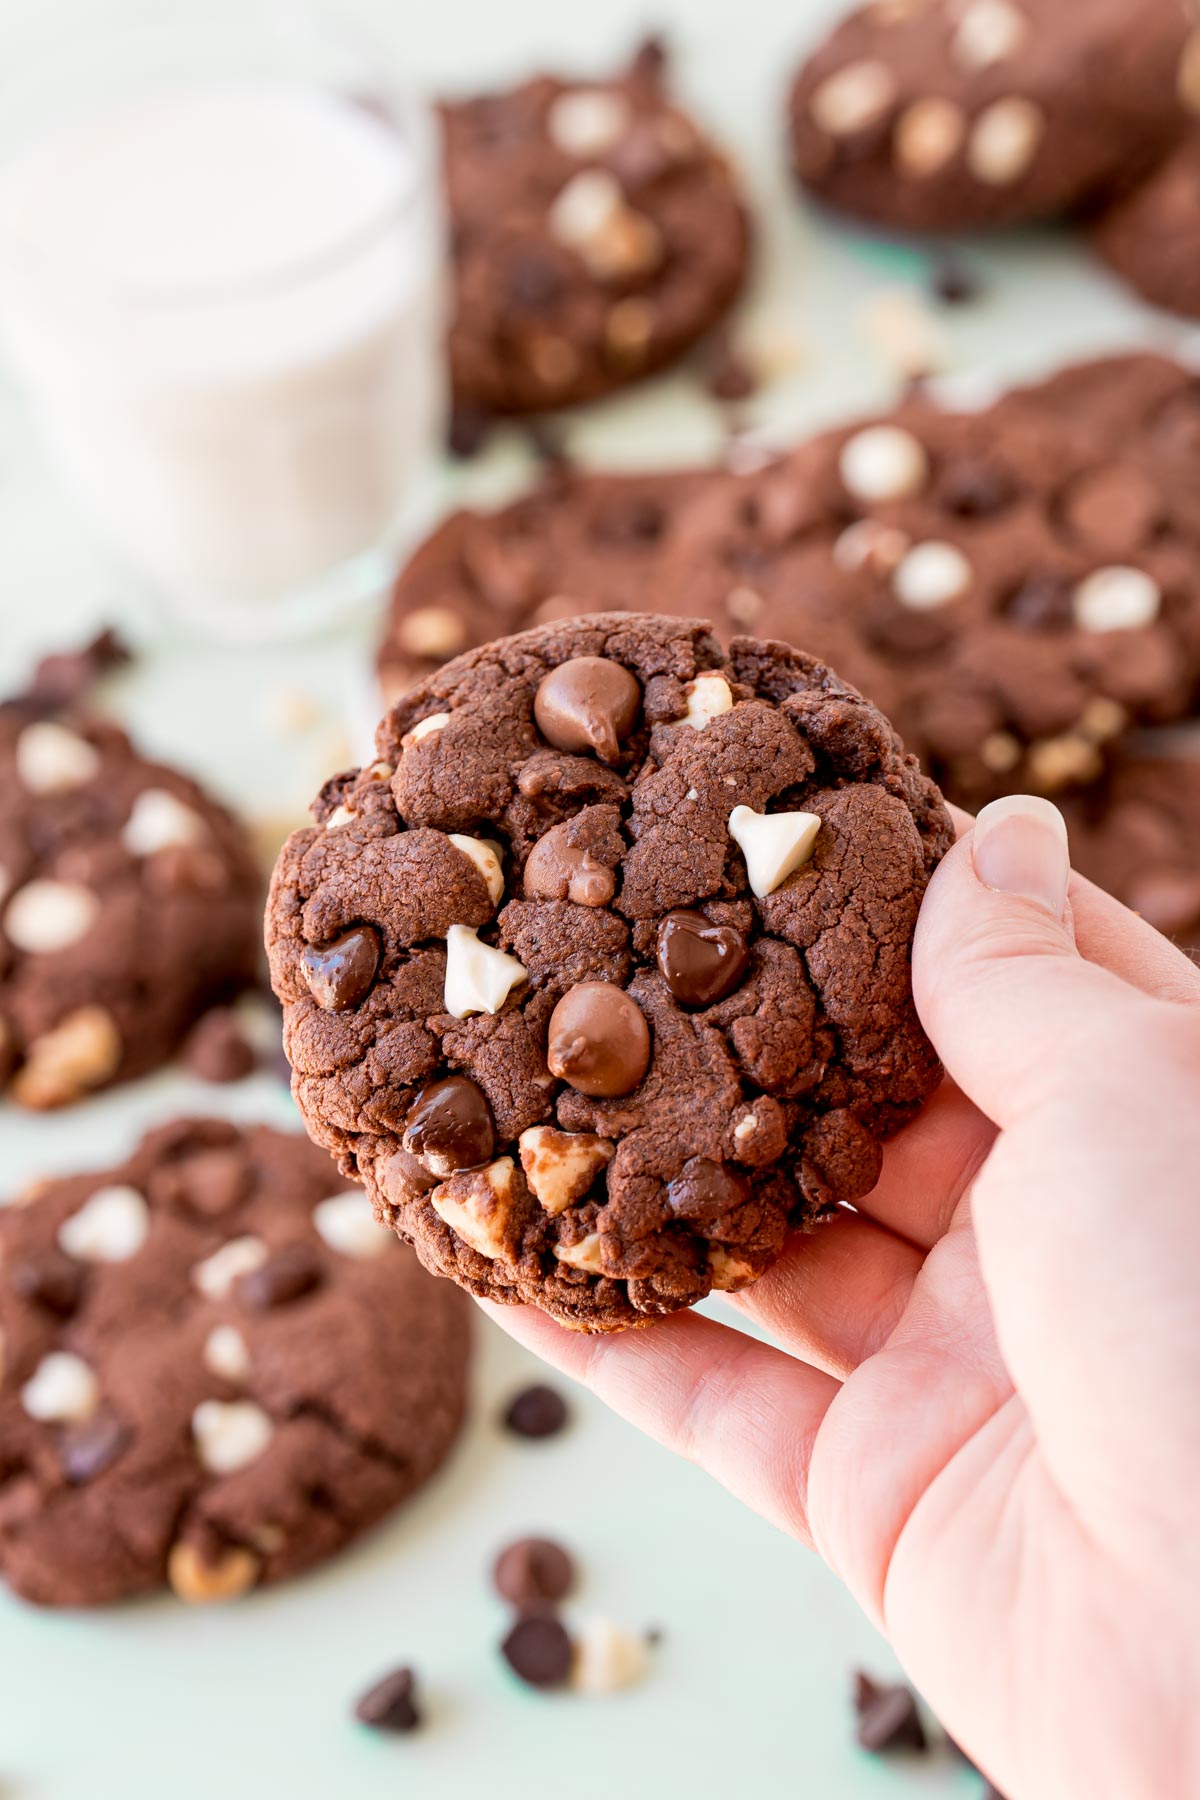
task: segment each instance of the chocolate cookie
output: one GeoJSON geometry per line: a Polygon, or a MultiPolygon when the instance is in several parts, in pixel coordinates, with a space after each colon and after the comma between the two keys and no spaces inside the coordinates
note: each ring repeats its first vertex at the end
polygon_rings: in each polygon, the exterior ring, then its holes
{"type": "Polygon", "coordinates": [[[741,283],[748,257],[748,223],[730,167],[721,154],[664,94],[659,59],[642,55],[614,79],[584,84],[542,75],[514,89],[443,105],[455,296],[449,353],[456,401],[495,413],[524,413],[591,399],[672,362],[727,311],[741,283]]]}
{"type": "Polygon", "coordinates": [[[331,780],[316,803],[316,826],[292,835],[277,864],[268,907],[268,947],[297,1099],[311,1133],[363,1179],[380,1215],[416,1246],[425,1265],[494,1300],[532,1302],[583,1331],[619,1330],[754,1280],[777,1255],[788,1230],[875,1185],[882,1140],[912,1116],[939,1076],[911,1003],[909,957],[919,899],[952,831],[943,805],[882,716],[820,663],[783,645],[735,638],[727,658],[704,625],[656,616],[605,614],[541,627],[461,657],[413,689],[378,728],[374,765],[331,780]]]}
{"type": "Polygon", "coordinates": [[[10,1097],[34,1109],[56,1106],[163,1064],[199,1013],[254,981],[261,883],[249,842],[233,818],[186,775],[142,758],[116,726],[74,711],[57,713],[28,698],[0,707],[0,1081],[10,1078],[10,1097]]]}
{"type": "Polygon", "coordinates": [[[919,231],[963,230],[1059,216],[1104,202],[1164,152],[1200,95],[1200,46],[1179,0],[1092,0],[1076,5],[1057,0],[874,0],[848,15],[805,63],[790,93],[789,120],[793,165],[800,180],[821,199],[874,222],[919,231]]]}
{"type": "Polygon", "coordinates": [[[181,1120],[151,1132],[126,1163],[107,1171],[47,1181],[0,1211],[0,1575],[24,1598],[44,1605],[97,1605],[168,1584],[186,1601],[224,1600],[322,1561],[408,1495],[439,1464],[460,1423],[468,1348],[467,1309],[451,1288],[431,1281],[376,1223],[361,1191],[346,1192],[329,1158],[302,1137],[214,1120],[181,1120]]]}
{"type": "Polygon", "coordinates": [[[435,623],[459,648],[499,628],[613,603],[712,616],[723,638],[748,630],[792,642],[834,664],[886,712],[950,797],[969,807],[1018,788],[1055,794],[1093,782],[1128,725],[1169,722],[1188,713],[1200,687],[1200,508],[1195,477],[1200,446],[1200,386],[1192,373],[1161,357],[1129,356],[1080,365],[974,413],[950,413],[920,390],[889,415],[821,434],[758,473],[610,477],[556,473],[550,485],[492,516],[457,513],[428,541],[398,582],[381,667],[390,686],[419,666],[413,651],[433,647],[435,623]]]}
{"type": "MultiPolygon", "coordinates": [[[[1200,132],[1190,132],[1145,181],[1098,217],[1092,240],[1101,256],[1126,282],[1152,303],[1176,313],[1200,318],[1200,132]]],[[[1197,84],[1200,88],[1200,49],[1195,55],[1197,84]]]]}
{"type": "Polygon", "coordinates": [[[1200,746],[1191,735],[1179,744],[1165,743],[1161,750],[1131,749],[1118,758],[1106,782],[1094,792],[1069,798],[1064,805],[1074,866],[1189,951],[1200,951],[1200,746]]]}

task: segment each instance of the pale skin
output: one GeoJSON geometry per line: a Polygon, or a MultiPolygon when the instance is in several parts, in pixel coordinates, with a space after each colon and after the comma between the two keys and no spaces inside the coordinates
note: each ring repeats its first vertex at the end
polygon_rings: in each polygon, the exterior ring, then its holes
{"type": "Polygon", "coordinates": [[[770,1332],[777,1348],[693,1313],[621,1337],[580,1337],[530,1308],[488,1308],[512,1334],[825,1558],[892,1643],[905,1669],[958,1742],[1012,1800],[1184,1800],[1200,1786],[1200,970],[1138,918],[1068,871],[1065,831],[1047,802],[1017,798],[984,810],[933,877],[913,950],[915,1000],[949,1077],[918,1120],[889,1145],[876,1191],[810,1236],[795,1238],[776,1267],[731,1303],[770,1332]]]}

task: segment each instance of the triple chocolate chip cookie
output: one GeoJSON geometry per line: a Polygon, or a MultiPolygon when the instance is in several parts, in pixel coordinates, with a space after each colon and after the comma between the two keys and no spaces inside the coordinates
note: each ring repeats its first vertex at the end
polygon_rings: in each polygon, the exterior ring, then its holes
{"type": "Polygon", "coordinates": [[[542,75],[509,91],[448,103],[443,107],[455,298],[450,347],[452,383],[457,403],[493,413],[523,413],[592,399],[674,360],[727,311],[741,283],[748,256],[748,221],[726,159],[664,94],[661,57],[651,46],[616,78],[583,84],[542,75]]]}
{"type": "Polygon", "coordinates": [[[704,625],[657,616],[605,614],[541,627],[461,657],[414,688],[379,726],[376,763],[330,781],[316,804],[316,826],[294,834],[280,855],[268,905],[268,949],[297,1099],[310,1132],[364,1182],[380,1216],[415,1245],[423,1262],[482,1297],[534,1304],[585,1331],[621,1330],[755,1280],[778,1254],[787,1232],[875,1185],[883,1140],[912,1117],[940,1073],[911,1003],[909,950],[921,895],[952,834],[946,808],[880,713],[820,663],[781,644],[736,638],[727,656],[704,625]]]}
{"type": "MultiPolygon", "coordinates": [[[[1098,217],[1092,240],[1101,257],[1134,289],[1155,305],[1180,314],[1200,318],[1200,130],[1193,129],[1143,182],[1098,217]]],[[[1200,110],[1200,36],[1192,60],[1197,103],[1200,110]]]]}
{"type": "Polygon", "coordinates": [[[469,1310],[454,1289],[432,1281],[377,1222],[362,1191],[346,1191],[330,1159],[303,1137],[215,1120],[182,1120],[153,1131],[120,1167],[43,1183],[0,1210],[0,1574],[21,1597],[44,1605],[99,1605],[167,1584],[186,1602],[222,1601],[321,1561],[387,1512],[430,1475],[454,1438],[463,1411],[469,1310]]]}
{"type": "Polygon", "coordinates": [[[804,64],[790,95],[790,131],[794,167],[804,185],[841,209],[884,224],[920,231],[960,230],[1063,215],[1105,202],[1163,154],[1200,98],[1200,43],[1179,0],[1086,0],[872,0],[847,16],[804,64]]]}
{"type": "Polygon", "coordinates": [[[167,1060],[199,1013],[251,983],[255,977],[261,883],[251,846],[237,822],[193,781],[172,768],[144,760],[117,727],[74,710],[58,711],[49,696],[33,694],[0,707],[0,1081],[20,1105],[51,1108],[156,1067],[167,1060]]]}

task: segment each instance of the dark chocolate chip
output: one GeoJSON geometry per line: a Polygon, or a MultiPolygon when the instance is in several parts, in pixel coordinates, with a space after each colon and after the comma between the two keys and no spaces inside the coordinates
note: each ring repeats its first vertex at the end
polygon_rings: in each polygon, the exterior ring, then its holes
{"type": "Polygon", "coordinates": [[[49,1249],[38,1256],[15,1262],[9,1270],[9,1285],[15,1294],[59,1318],[69,1317],[77,1308],[82,1294],[85,1274],[80,1264],[56,1249],[49,1249]]]}
{"type": "Polygon", "coordinates": [[[516,1676],[527,1685],[539,1688],[553,1688],[565,1685],[570,1675],[573,1659],[573,1644],[565,1628],[557,1618],[547,1614],[528,1614],[517,1620],[501,1643],[501,1652],[516,1676]]]}
{"type": "Polygon", "coordinates": [[[655,543],[662,535],[667,521],[663,505],[652,497],[633,494],[617,497],[600,511],[595,519],[594,534],[599,541],[617,546],[655,543]]]}
{"type": "Polygon", "coordinates": [[[230,1008],[213,1008],[203,1016],[189,1034],[183,1046],[182,1059],[189,1071],[202,1079],[215,1084],[229,1083],[243,1079],[253,1071],[257,1060],[254,1049],[244,1032],[235,1013],[230,1008]]]}
{"type": "Polygon", "coordinates": [[[321,1282],[323,1272],[320,1256],[312,1246],[298,1242],[287,1245],[276,1251],[260,1266],[240,1276],[235,1285],[235,1292],[241,1303],[255,1310],[265,1311],[289,1304],[310,1292],[321,1282]]]}
{"type": "Polygon", "coordinates": [[[470,459],[481,453],[491,432],[493,421],[491,414],[483,407],[468,401],[459,400],[453,405],[447,429],[447,447],[452,456],[462,459],[470,459]]]}
{"type": "Polygon", "coordinates": [[[744,1179],[726,1166],[706,1158],[696,1157],[689,1160],[667,1188],[667,1198],[675,1215],[701,1225],[711,1225],[740,1208],[748,1197],[748,1186],[744,1179]]]}
{"type": "Polygon", "coordinates": [[[1035,572],[1027,577],[1008,598],[1005,609],[1010,620],[1019,627],[1031,630],[1061,629],[1070,624],[1072,617],[1072,583],[1063,575],[1052,572],[1035,572]]]}
{"type": "Polygon", "coordinates": [[[540,312],[553,307],[561,297],[564,289],[564,275],[559,265],[528,245],[515,252],[503,270],[503,282],[506,295],[513,305],[527,311],[540,312]]]}
{"type": "Polygon", "coordinates": [[[166,1204],[179,1206],[204,1218],[218,1218],[232,1211],[246,1196],[252,1184],[253,1174],[247,1157],[240,1147],[215,1146],[196,1150],[158,1171],[153,1178],[157,1196],[166,1204]]]}
{"type": "Polygon", "coordinates": [[[989,516],[1012,504],[1016,496],[1015,483],[1005,470],[990,463],[978,460],[959,460],[947,468],[939,483],[939,497],[943,507],[955,516],[973,518],[989,516]]]}
{"type": "Polygon", "coordinates": [[[974,273],[961,262],[951,257],[942,257],[933,269],[930,284],[932,293],[939,302],[948,306],[969,304],[978,298],[981,292],[981,285],[974,273]]]}
{"type": "Polygon", "coordinates": [[[73,1484],[84,1484],[95,1477],[116,1460],[129,1441],[129,1433],[116,1417],[103,1411],[86,1420],[66,1426],[59,1436],[57,1446],[61,1463],[68,1481],[73,1484]]]}
{"type": "Polygon", "coordinates": [[[362,925],[345,932],[326,947],[306,946],[302,953],[301,961],[305,980],[317,1004],[324,1010],[343,1011],[356,1006],[368,992],[374,982],[380,958],[379,934],[370,926],[362,925]]]}
{"type": "Polygon", "coordinates": [[[401,1146],[437,1178],[446,1178],[458,1172],[482,1166],[491,1160],[496,1140],[491,1108],[481,1089],[467,1077],[456,1074],[423,1087],[408,1112],[401,1146]]]}
{"type": "Polygon", "coordinates": [[[624,990],[608,982],[585,982],[574,985],[557,1003],[548,1023],[547,1062],[552,1074],[588,1096],[610,1098],[630,1094],[642,1081],[650,1062],[650,1032],[644,1016],[634,1000],[624,990]]]}
{"type": "Polygon", "coordinates": [[[535,694],[534,713],[538,729],[553,747],[571,753],[594,752],[606,765],[618,761],[621,743],[635,725],[641,705],[641,689],[635,677],[622,665],[606,657],[586,656],[566,660],[542,679],[535,694]]]}
{"type": "Polygon", "coordinates": [[[661,33],[651,33],[646,36],[637,47],[629,65],[629,73],[633,80],[657,87],[665,80],[669,58],[668,42],[661,33]]]}
{"type": "Polygon", "coordinates": [[[394,1733],[407,1733],[417,1728],[422,1720],[415,1702],[415,1677],[412,1668],[404,1667],[390,1672],[368,1689],[357,1701],[354,1710],[357,1721],[375,1730],[394,1733]]]}
{"type": "Polygon", "coordinates": [[[736,402],[747,398],[755,392],[758,384],[754,370],[737,349],[730,333],[721,330],[714,337],[707,360],[706,387],[712,397],[725,402],[736,402]]]}
{"type": "Polygon", "coordinates": [[[530,1439],[540,1439],[555,1435],[567,1425],[569,1415],[566,1403],[558,1391],[545,1384],[534,1384],[518,1392],[509,1404],[504,1414],[503,1422],[507,1429],[516,1435],[530,1439]]]}
{"type": "Polygon", "coordinates": [[[109,628],[100,632],[93,640],[78,651],[52,653],[41,659],[27,688],[16,703],[34,715],[57,711],[82,701],[98,681],[114,669],[132,662],[132,654],[116,632],[109,628]]]}
{"type": "Polygon", "coordinates": [[[904,1684],[887,1685],[878,1683],[861,1670],[855,1674],[854,1702],[857,1715],[856,1739],[861,1747],[876,1754],[905,1749],[924,1752],[927,1748],[927,1740],[914,1693],[904,1684]]]}
{"type": "Polygon", "coordinates": [[[554,1541],[540,1538],[526,1538],[513,1542],[500,1552],[493,1566],[493,1582],[500,1595],[517,1608],[526,1609],[551,1606],[566,1596],[574,1583],[575,1567],[569,1553],[554,1541]]]}
{"type": "Polygon", "coordinates": [[[659,928],[657,955],[658,965],[675,1000],[689,1009],[709,1006],[726,997],[746,978],[751,961],[745,936],[733,927],[713,924],[703,913],[690,909],[679,909],[668,914],[659,928]]]}

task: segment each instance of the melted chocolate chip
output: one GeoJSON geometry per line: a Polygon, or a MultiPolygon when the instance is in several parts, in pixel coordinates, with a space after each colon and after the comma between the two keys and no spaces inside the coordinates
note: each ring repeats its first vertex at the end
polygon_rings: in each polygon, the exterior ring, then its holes
{"type": "Polygon", "coordinates": [[[501,1596],[521,1610],[552,1606],[568,1593],[575,1579],[574,1563],[568,1552],[554,1541],[541,1538],[525,1538],[508,1545],[497,1557],[492,1570],[494,1586],[501,1596]]]}
{"type": "Polygon", "coordinates": [[[356,1006],[369,991],[374,981],[380,958],[380,944],[377,932],[370,926],[358,926],[346,932],[326,947],[307,946],[302,953],[301,962],[305,980],[316,1002],[323,1010],[344,1011],[356,1006]]]}
{"type": "Polygon", "coordinates": [[[747,1183],[726,1166],[705,1158],[693,1158],[687,1162],[679,1175],[668,1185],[667,1197],[675,1215],[703,1226],[709,1226],[744,1204],[748,1193],[747,1183]]]}
{"type": "Polygon", "coordinates": [[[402,1141],[403,1148],[438,1178],[446,1178],[459,1171],[478,1167],[491,1160],[495,1142],[494,1124],[487,1098],[472,1080],[456,1074],[423,1087],[409,1111],[402,1141]]]}
{"type": "Polygon", "coordinates": [[[415,1677],[412,1668],[403,1667],[390,1672],[364,1693],[355,1704],[355,1716],[359,1722],[375,1730],[394,1733],[406,1733],[418,1727],[422,1719],[415,1703],[415,1677]]]}
{"type": "Polygon", "coordinates": [[[15,1294],[59,1318],[69,1317],[77,1308],[82,1294],[85,1276],[82,1267],[62,1252],[51,1249],[38,1256],[14,1263],[9,1272],[9,1285],[15,1294]]]}
{"type": "Polygon", "coordinates": [[[1065,576],[1050,571],[1029,575],[1008,598],[1006,609],[1010,621],[1022,628],[1032,630],[1062,629],[1070,624],[1072,616],[1072,585],[1065,576]]]}
{"type": "Polygon", "coordinates": [[[236,1295],[243,1304],[255,1310],[266,1311],[289,1304],[313,1290],[321,1281],[323,1272],[320,1258],[315,1249],[306,1244],[297,1242],[286,1246],[277,1251],[258,1267],[242,1275],[235,1284],[236,1295]]]}
{"type": "Polygon", "coordinates": [[[712,924],[700,911],[682,909],[669,913],[660,925],[657,955],[659,967],[674,998],[685,1008],[708,1007],[725,997],[744,981],[750,966],[749,948],[743,934],[732,926],[712,924]]]}
{"type": "Polygon", "coordinates": [[[570,827],[568,822],[553,828],[533,846],[524,869],[523,886],[526,899],[568,900],[589,907],[605,906],[612,900],[615,890],[614,872],[586,850],[569,843],[566,838],[570,827]]]}
{"type": "Polygon", "coordinates": [[[102,1412],[88,1419],[65,1427],[58,1439],[58,1454],[67,1479],[71,1484],[80,1485],[91,1480],[116,1460],[127,1444],[129,1435],[124,1426],[110,1413],[102,1412]]]}
{"type": "Polygon", "coordinates": [[[926,1751],[927,1741],[914,1693],[904,1684],[881,1685],[861,1671],[856,1674],[854,1700],[857,1717],[856,1737],[860,1747],[875,1753],[884,1753],[899,1749],[926,1751]]]}
{"type": "Polygon", "coordinates": [[[985,517],[1002,510],[1013,502],[1016,496],[1015,484],[1005,470],[987,462],[961,460],[948,467],[940,483],[939,497],[944,509],[957,516],[967,518],[985,517]]]}
{"type": "Polygon", "coordinates": [[[585,656],[568,660],[545,676],[537,689],[534,705],[535,720],[543,736],[554,748],[573,753],[592,751],[608,764],[618,761],[621,742],[635,726],[641,702],[641,690],[634,676],[618,662],[603,657],[585,656]]]}
{"type": "Polygon", "coordinates": [[[555,1435],[566,1426],[569,1416],[566,1403],[559,1392],[545,1384],[535,1384],[521,1390],[515,1395],[504,1413],[503,1422],[507,1429],[516,1435],[531,1439],[538,1439],[555,1435]]]}
{"type": "Polygon", "coordinates": [[[528,1685],[540,1688],[551,1688],[564,1685],[569,1677],[573,1660],[573,1646],[567,1631],[558,1619],[548,1615],[532,1614],[519,1618],[501,1644],[501,1652],[515,1675],[528,1685]]]}
{"type": "Polygon", "coordinates": [[[643,1079],[650,1061],[650,1037],[648,1025],[636,1003],[621,989],[607,982],[581,982],[572,987],[556,1005],[549,1022],[547,1061],[551,1072],[580,1092],[595,1097],[618,1097],[632,1092],[643,1079]]]}

